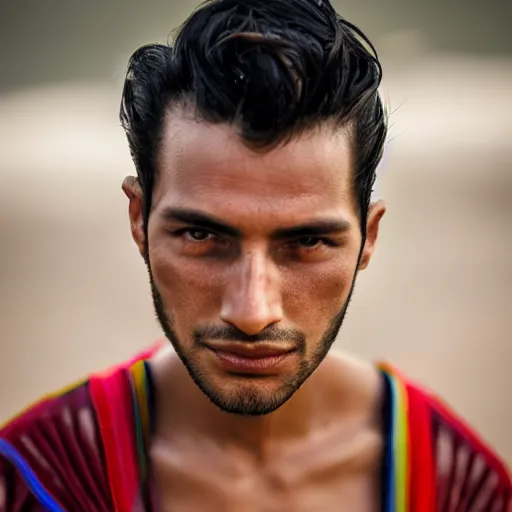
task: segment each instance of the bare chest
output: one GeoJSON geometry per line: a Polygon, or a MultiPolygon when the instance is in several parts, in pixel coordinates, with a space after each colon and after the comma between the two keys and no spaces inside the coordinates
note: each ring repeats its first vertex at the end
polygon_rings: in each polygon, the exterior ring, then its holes
{"type": "Polygon", "coordinates": [[[155,512],[192,511],[203,510],[229,512],[280,512],[284,511],[307,512],[322,510],[324,512],[349,510],[353,512],[377,512],[381,509],[380,500],[380,464],[382,452],[381,438],[375,433],[363,433],[347,443],[339,444],[323,443],[284,452],[278,455],[270,455],[267,461],[255,461],[243,456],[231,447],[200,447],[196,450],[168,449],[157,447],[152,456],[153,478],[157,504],[155,512]]]}

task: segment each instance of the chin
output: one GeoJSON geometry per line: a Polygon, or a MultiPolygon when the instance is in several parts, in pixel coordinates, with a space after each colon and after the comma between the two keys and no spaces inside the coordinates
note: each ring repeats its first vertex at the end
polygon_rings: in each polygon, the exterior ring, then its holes
{"type": "Polygon", "coordinates": [[[285,384],[274,379],[244,379],[237,376],[230,383],[225,382],[221,384],[217,383],[196,382],[202,391],[213,404],[223,411],[228,413],[249,416],[259,416],[269,414],[275,411],[290,399],[298,388],[294,385],[285,384]]]}
{"type": "Polygon", "coordinates": [[[245,416],[263,416],[271,413],[275,411],[283,405],[287,401],[289,397],[281,397],[265,393],[261,393],[256,390],[249,391],[243,390],[245,392],[228,395],[212,395],[208,397],[213,404],[223,411],[227,413],[245,416]]]}

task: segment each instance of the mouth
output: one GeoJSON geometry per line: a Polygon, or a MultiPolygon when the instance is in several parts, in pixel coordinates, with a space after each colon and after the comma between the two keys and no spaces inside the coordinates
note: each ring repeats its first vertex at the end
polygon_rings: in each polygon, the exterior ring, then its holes
{"type": "Polygon", "coordinates": [[[207,347],[214,355],[224,370],[230,373],[241,374],[269,374],[276,373],[297,351],[295,347],[287,347],[258,343],[254,344],[240,343],[223,343],[216,345],[207,344],[207,347]]]}

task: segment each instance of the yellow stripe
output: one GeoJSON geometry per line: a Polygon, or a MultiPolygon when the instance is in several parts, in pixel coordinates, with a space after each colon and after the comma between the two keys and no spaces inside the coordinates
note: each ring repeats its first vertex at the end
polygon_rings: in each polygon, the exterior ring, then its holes
{"type": "Polygon", "coordinates": [[[408,478],[410,461],[409,456],[410,448],[409,443],[408,420],[408,406],[407,391],[403,381],[397,371],[390,365],[384,362],[381,362],[376,366],[388,374],[391,379],[395,397],[395,405],[392,413],[394,418],[395,430],[393,434],[393,448],[395,472],[395,512],[408,512],[409,496],[409,483],[408,478]]]}
{"type": "Polygon", "coordinates": [[[397,512],[407,512],[407,500],[408,496],[407,481],[407,466],[409,446],[408,445],[407,418],[407,398],[405,386],[399,378],[393,375],[397,391],[397,402],[396,417],[397,421],[396,440],[396,451],[395,455],[396,465],[396,508],[397,512]]]}
{"type": "Polygon", "coordinates": [[[130,368],[134,381],[138,404],[144,439],[146,446],[148,446],[149,440],[149,416],[145,374],[144,361],[138,361],[130,368]]]}

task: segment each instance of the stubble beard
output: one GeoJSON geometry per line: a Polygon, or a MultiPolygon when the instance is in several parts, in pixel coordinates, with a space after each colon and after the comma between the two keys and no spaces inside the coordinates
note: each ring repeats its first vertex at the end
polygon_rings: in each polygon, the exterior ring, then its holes
{"type": "Polygon", "coordinates": [[[268,414],[278,409],[291,398],[318,367],[327,355],[336,339],[343,322],[353,294],[357,273],[355,272],[347,299],[340,310],[331,320],[312,356],[300,362],[294,376],[290,378],[271,394],[261,392],[257,383],[253,385],[233,386],[229,393],[220,394],[211,383],[208,376],[194,359],[188,355],[173,326],[172,318],[168,315],[161,295],[154,281],[149,264],[148,269],[155,313],[158,321],[165,335],[172,345],[176,353],[184,365],[193,381],[212,403],[225,412],[245,416],[259,416],[268,414]]]}

